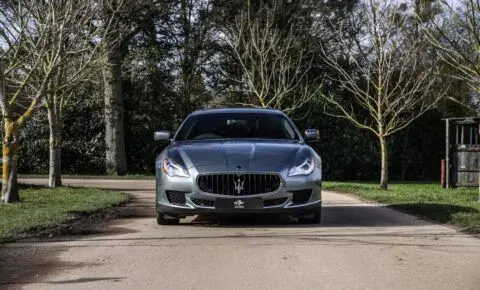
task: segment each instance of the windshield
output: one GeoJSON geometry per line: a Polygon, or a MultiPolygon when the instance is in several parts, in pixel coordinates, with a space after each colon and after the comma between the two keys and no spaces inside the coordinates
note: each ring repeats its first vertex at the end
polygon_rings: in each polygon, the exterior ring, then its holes
{"type": "Polygon", "coordinates": [[[277,114],[253,113],[214,113],[216,114],[195,115],[188,118],[178,132],[175,141],[199,140],[212,139],[266,139],[289,140],[299,140],[298,135],[290,122],[285,116],[277,114]]]}

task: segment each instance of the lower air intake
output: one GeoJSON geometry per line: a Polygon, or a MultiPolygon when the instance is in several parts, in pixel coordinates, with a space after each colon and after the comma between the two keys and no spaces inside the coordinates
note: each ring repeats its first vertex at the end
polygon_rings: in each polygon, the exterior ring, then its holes
{"type": "Polygon", "coordinates": [[[214,203],[216,203],[212,200],[196,199],[191,199],[191,200],[195,205],[205,207],[214,207],[214,203]]]}
{"type": "Polygon", "coordinates": [[[281,205],[288,199],[286,198],[279,198],[277,199],[273,199],[265,200],[264,203],[264,207],[280,206],[281,205]]]}
{"type": "Polygon", "coordinates": [[[185,205],[186,201],[185,194],[185,192],[171,191],[166,191],[167,198],[169,202],[169,203],[177,205],[185,205]]]}
{"type": "Polygon", "coordinates": [[[312,190],[310,189],[306,190],[304,190],[292,191],[293,195],[293,196],[292,200],[293,204],[303,204],[309,202],[310,198],[311,198],[312,190]]]}

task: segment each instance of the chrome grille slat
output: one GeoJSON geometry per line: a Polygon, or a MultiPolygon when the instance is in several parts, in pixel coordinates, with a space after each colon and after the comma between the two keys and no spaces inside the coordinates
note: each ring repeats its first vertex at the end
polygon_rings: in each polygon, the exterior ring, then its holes
{"type": "Polygon", "coordinates": [[[226,180],[227,187],[227,191],[223,194],[225,194],[229,195],[229,191],[230,193],[229,188],[230,188],[229,184],[230,184],[229,180],[229,176],[227,174],[226,178],[227,176],[227,182],[226,180]]]}
{"type": "Polygon", "coordinates": [[[279,174],[271,173],[272,174],[258,173],[260,174],[252,173],[239,174],[231,173],[214,173],[210,174],[200,174],[197,179],[197,186],[204,192],[215,194],[231,196],[241,196],[254,195],[277,191],[281,185],[281,179],[279,174]]]}

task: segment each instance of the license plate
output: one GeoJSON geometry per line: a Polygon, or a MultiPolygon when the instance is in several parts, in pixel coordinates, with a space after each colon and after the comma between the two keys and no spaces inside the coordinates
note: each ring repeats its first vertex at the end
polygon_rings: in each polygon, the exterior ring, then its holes
{"type": "Polygon", "coordinates": [[[263,199],[259,198],[233,198],[227,199],[217,198],[215,201],[215,208],[218,209],[231,209],[235,210],[250,209],[262,209],[263,207],[263,199]]]}

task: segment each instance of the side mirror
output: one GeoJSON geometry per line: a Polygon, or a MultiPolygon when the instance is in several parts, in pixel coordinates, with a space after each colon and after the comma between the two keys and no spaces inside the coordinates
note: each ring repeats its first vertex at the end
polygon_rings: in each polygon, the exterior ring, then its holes
{"type": "Polygon", "coordinates": [[[154,133],[154,140],[157,141],[162,141],[170,140],[170,137],[171,135],[169,131],[157,131],[155,132],[154,133]]]}
{"type": "Polygon", "coordinates": [[[304,140],[307,141],[318,141],[319,139],[319,131],[315,129],[306,129],[304,133],[304,140]]]}

